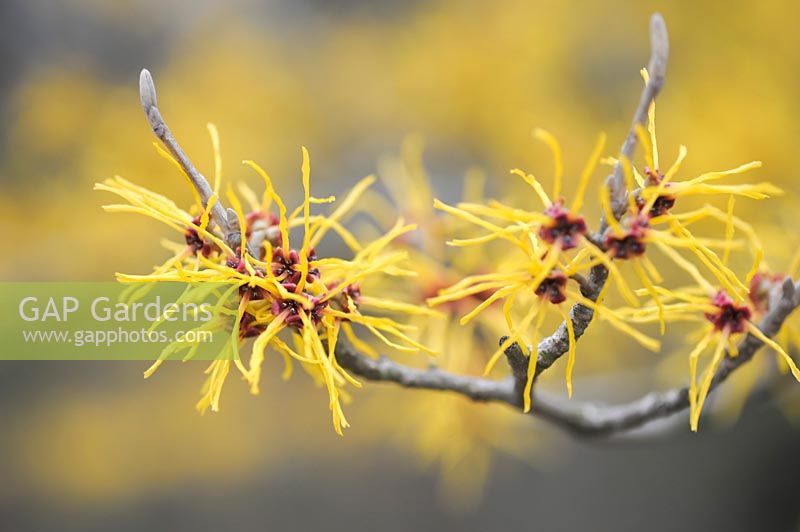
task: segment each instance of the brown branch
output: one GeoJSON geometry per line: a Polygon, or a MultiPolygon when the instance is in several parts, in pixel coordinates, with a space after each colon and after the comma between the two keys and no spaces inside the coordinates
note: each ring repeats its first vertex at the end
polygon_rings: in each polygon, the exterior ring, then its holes
{"type": "MultiPolygon", "coordinates": [[[[647,395],[631,402],[614,405],[599,405],[591,403],[576,403],[557,400],[537,393],[533,394],[531,415],[547,420],[574,434],[586,437],[606,437],[626,432],[685,410],[689,407],[688,388],[682,387],[647,395]]],[[[499,381],[453,374],[437,368],[424,370],[407,367],[385,358],[371,359],[354,351],[348,346],[339,344],[336,351],[337,360],[342,367],[359,376],[372,381],[393,382],[404,387],[454,392],[476,401],[504,403],[518,409],[520,404],[519,384],[524,368],[518,364],[525,357],[516,343],[507,350],[507,355],[514,369],[514,376],[499,381]]],[[[786,319],[800,304],[800,285],[787,278],[779,291],[773,295],[769,310],[758,326],[767,337],[776,335],[786,319]]],[[[710,392],[725,381],[737,369],[750,360],[764,344],[748,333],[739,344],[737,357],[726,355],[712,382],[710,392]]]]}

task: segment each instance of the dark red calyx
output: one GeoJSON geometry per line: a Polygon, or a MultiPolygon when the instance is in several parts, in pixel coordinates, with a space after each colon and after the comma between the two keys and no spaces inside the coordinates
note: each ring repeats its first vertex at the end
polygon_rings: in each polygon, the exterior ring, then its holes
{"type": "Polygon", "coordinates": [[[257,324],[253,315],[249,313],[244,313],[240,321],[239,332],[240,338],[244,339],[245,338],[254,337],[260,335],[266,328],[266,324],[257,324]]]}
{"type": "Polygon", "coordinates": [[[228,257],[226,261],[226,266],[235,270],[239,273],[245,273],[246,269],[246,265],[245,261],[241,259],[241,248],[237,248],[235,251],[236,255],[231,257],[228,257]]]}
{"type": "Polygon", "coordinates": [[[612,232],[606,237],[605,245],[608,254],[613,258],[623,260],[641,256],[646,252],[646,246],[645,237],[649,227],[646,218],[640,217],[629,222],[630,227],[624,235],[618,236],[612,232]]]}
{"type": "Polygon", "coordinates": [[[717,309],[714,313],[705,313],[706,318],[713,324],[716,330],[723,331],[730,333],[739,333],[746,330],[746,326],[752,315],[752,311],[747,305],[735,303],[725,291],[719,291],[713,298],[711,302],[713,306],[717,309]]]}
{"type": "Polygon", "coordinates": [[[298,329],[302,329],[303,323],[300,313],[301,311],[306,313],[311,321],[315,326],[319,324],[322,318],[323,312],[328,305],[328,301],[321,301],[320,298],[309,296],[306,294],[310,304],[310,309],[306,308],[298,301],[291,299],[275,299],[272,304],[271,311],[274,316],[284,315],[284,321],[286,325],[298,329]]]}
{"type": "Polygon", "coordinates": [[[645,166],[643,170],[645,177],[645,184],[648,186],[657,186],[661,183],[664,178],[664,174],[657,169],[652,169],[648,166],[645,166]]]}
{"type": "MultiPolygon", "coordinates": [[[[674,207],[676,201],[675,197],[668,195],[659,195],[654,202],[651,208],[646,214],[648,218],[652,218],[666,214],[674,207]]],[[[637,206],[640,211],[645,208],[646,204],[643,198],[637,196],[637,206]]]]}
{"type": "MultiPolygon", "coordinates": [[[[650,218],[660,216],[666,214],[675,204],[676,198],[668,194],[663,194],[657,197],[648,213],[644,213],[650,218]]],[[[657,186],[664,180],[664,174],[658,170],[654,170],[646,166],[643,169],[645,176],[645,186],[657,186]]],[[[644,208],[646,203],[642,197],[637,194],[636,203],[640,211],[644,208]]],[[[670,185],[666,184],[664,188],[667,189],[670,185]]]]}
{"type": "Polygon", "coordinates": [[[554,271],[538,285],[535,291],[536,295],[554,304],[560,304],[566,300],[565,290],[568,278],[563,272],[554,271]]]}
{"type": "Polygon", "coordinates": [[[572,249],[576,247],[581,237],[587,233],[587,226],[585,220],[582,216],[573,214],[563,206],[563,200],[550,205],[543,213],[551,219],[539,228],[538,234],[539,238],[548,243],[553,244],[560,242],[562,249],[567,250],[572,249]]]}
{"type": "Polygon", "coordinates": [[[200,217],[195,217],[192,221],[190,226],[185,230],[184,235],[185,241],[187,245],[195,255],[201,252],[204,257],[209,257],[212,253],[220,251],[218,246],[210,242],[205,241],[199,234],[198,229],[200,226],[200,217]]]}
{"type": "Polygon", "coordinates": [[[345,310],[350,311],[350,306],[348,303],[348,297],[357,310],[362,294],[361,289],[359,284],[350,284],[342,291],[344,302],[343,300],[345,310]]]}
{"type": "MultiPolygon", "coordinates": [[[[300,260],[299,254],[294,248],[287,251],[279,247],[273,250],[272,260],[271,265],[273,274],[284,286],[287,290],[294,291],[300,281],[302,275],[299,264],[300,260]]],[[[309,267],[306,277],[306,282],[311,283],[320,277],[320,272],[318,268],[309,267]]],[[[313,262],[318,258],[314,249],[310,249],[307,256],[309,262],[313,262]]]]}

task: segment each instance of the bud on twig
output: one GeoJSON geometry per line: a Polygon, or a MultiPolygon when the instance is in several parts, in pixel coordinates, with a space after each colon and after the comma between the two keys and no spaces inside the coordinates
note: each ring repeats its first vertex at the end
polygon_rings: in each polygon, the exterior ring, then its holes
{"type": "MultiPolygon", "coordinates": [[[[163,118],[157,106],[157,95],[153,77],[147,69],[142,69],[139,79],[140,102],[152,131],[178,163],[189,178],[200,197],[204,208],[208,208],[208,204],[214,192],[207,179],[197,170],[176,140],[163,118]]],[[[237,230],[230,227],[231,219],[236,219],[235,212],[232,217],[228,216],[219,199],[212,205],[210,215],[212,220],[220,229],[229,246],[233,249],[242,244],[237,219],[237,230]]]]}

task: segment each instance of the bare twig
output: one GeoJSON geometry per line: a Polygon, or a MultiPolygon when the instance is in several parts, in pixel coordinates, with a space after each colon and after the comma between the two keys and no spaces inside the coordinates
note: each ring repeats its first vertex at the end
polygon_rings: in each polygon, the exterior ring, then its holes
{"type": "Polygon", "coordinates": [[[514,391],[513,379],[509,378],[500,381],[453,374],[434,367],[424,370],[405,366],[395,362],[384,356],[374,359],[367,357],[340,342],[336,349],[337,362],[343,367],[355,374],[373,381],[393,382],[403,387],[456,392],[476,401],[487,402],[491,401],[517,405],[517,397],[514,391]]]}
{"type": "MultiPolygon", "coordinates": [[[[642,93],[628,134],[620,150],[620,157],[631,159],[635,150],[637,142],[636,126],[646,126],[649,107],[661,90],[665,81],[666,69],[669,52],[669,45],[667,29],[663,17],[656,12],[651,18],[650,25],[651,53],[648,69],[650,77],[642,93]]],[[[624,181],[621,163],[617,161],[612,174],[606,179],[606,184],[609,188],[612,202],[612,209],[618,219],[626,210],[626,189],[624,181]]],[[[600,234],[607,229],[607,222],[604,218],[601,222],[600,234]]]]}
{"type": "MultiPolygon", "coordinates": [[[[577,404],[558,400],[534,393],[531,415],[545,419],[577,435],[588,437],[605,437],[625,432],[685,410],[689,407],[688,387],[681,387],[658,393],[652,393],[631,402],[617,405],[577,404]]],[[[357,353],[345,345],[338,345],[336,353],[338,362],[352,373],[373,381],[393,382],[405,387],[455,392],[476,401],[505,403],[519,409],[520,401],[519,384],[522,379],[522,366],[514,363],[526,358],[516,343],[506,351],[514,369],[514,376],[498,381],[481,378],[457,375],[438,369],[421,370],[404,366],[383,357],[376,360],[357,353]]],[[[767,337],[776,335],[786,319],[800,304],[800,283],[795,284],[788,277],[779,292],[773,295],[769,310],[758,326],[767,337]]],[[[712,382],[711,391],[726,380],[734,371],[750,360],[764,344],[749,333],[739,344],[737,357],[726,355],[712,382]]]]}
{"type": "MultiPolygon", "coordinates": [[[[151,129],[167,150],[175,159],[189,178],[202,200],[203,208],[207,208],[209,202],[214,192],[207,179],[197,170],[174,137],[158,109],[156,89],[152,76],[147,69],[142,69],[139,80],[140,101],[151,129]]],[[[227,212],[218,197],[211,209],[211,219],[220,229],[227,244],[234,250],[241,245],[241,237],[237,217],[234,211],[227,212]]]]}
{"type": "Polygon", "coordinates": [[[579,285],[579,288],[585,292],[590,292],[593,290],[593,286],[585,276],[579,273],[574,273],[569,277],[573,280],[579,285]]]}

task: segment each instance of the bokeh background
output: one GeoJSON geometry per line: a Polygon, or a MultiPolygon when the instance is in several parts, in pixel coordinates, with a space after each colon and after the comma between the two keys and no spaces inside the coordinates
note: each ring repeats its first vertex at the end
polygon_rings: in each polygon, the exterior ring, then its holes
{"type": "MultiPolygon", "coordinates": [[[[680,142],[690,147],[684,175],[764,160],[754,179],[773,181],[787,193],[766,205],[740,201],[739,214],[753,222],[767,246],[769,264],[779,272],[800,242],[797,230],[800,60],[795,28],[800,6],[790,1],[693,2],[421,1],[294,0],[290,1],[3,0],[0,6],[0,213],[6,245],[0,260],[0,280],[111,280],[115,271],[146,272],[166,256],[157,240],[169,233],[154,222],[100,211],[109,198],[91,190],[93,183],[116,173],[186,203],[192,199],[182,179],[151,149],[152,138],[138,104],[137,79],[140,68],[148,66],[158,81],[160,106],[176,135],[201,169],[210,170],[212,158],[204,124],[212,120],[220,129],[226,177],[244,175],[237,162],[250,157],[265,166],[293,205],[298,198],[299,146],[309,146],[316,196],[342,192],[398,152],[409,133],[425,139],[424,162],[441,197],[453,200],[466,170],[481,167],[494,193],[513,194],[517,187],[507,170],[516,166],[547,174],[551,168],[549,153],[530,138],[533,126],[549,128],[563,142],[569,176],[578,173],[599,131],[607,131],[612,147],[622,140],[641,87],[638,71],[648,56],[647,18],[655,9],[665,14],[672,47],[666,87],[658,105],[662,158],[672,159],[680,142]]],[[[351,428],[342,439],[332,432],[321,394],[308,379],[279,380],[279,364],[267,368],[262,396],[249,397],[245,386],[229,382],[220,414],[199,416],[192,407],[200,385],[200,366],[169,366],[148,382],[141,379],[142,363],[57,363],[0,364],[0,530],[217,530],[224,527],[278,529],[485,530],[491,528],[701,530],[797,530],[800,526],[800,394],[786,378],[770,390],[758,382],[775,380],[773,364],[759,363],[738,373],[699,435],[691,435],[682,415],[668,435],[626,443],[575,441],[539,422],[520,421],[502,407],[462,404],[466,423],[450,437],[480,450],[480,465],[466,461],[442,467],[421,461],[412,436],[441,395],[369,385],[350,409],[351,428]],[[757,390],[748,397],[734,391],[752,385],[757,390]]],[[[643,353],[630,343],[580,353],[576,399],[620,400],[684,381],[685,346],[678,337],[662,356],[643,353]]],[[[591,332],[583,345],[613,345],[603,333],[591,332]]]]}

